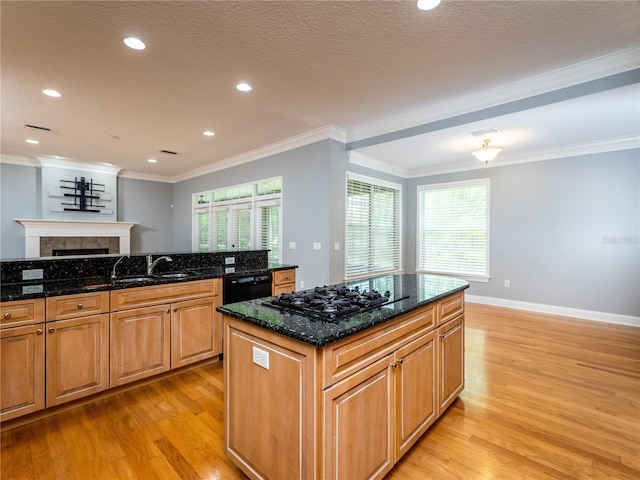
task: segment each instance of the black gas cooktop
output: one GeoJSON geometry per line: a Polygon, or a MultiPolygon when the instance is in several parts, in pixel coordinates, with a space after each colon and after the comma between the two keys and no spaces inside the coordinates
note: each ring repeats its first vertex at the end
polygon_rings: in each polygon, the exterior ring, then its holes
{"type": "Polygon", "coordinates": [[[311,290],[283,294],[265,303],[266,305],[278,307],[285,310],[289,310],[301,313],[313,318],[325,320],[333,320],[376,308],[390,301],[390,292],[388,291],[382,294],[375,290],[361,290],[357,287],[350,289],[344,286],[333,286],[331,287],[317,287],[311,290]]]}

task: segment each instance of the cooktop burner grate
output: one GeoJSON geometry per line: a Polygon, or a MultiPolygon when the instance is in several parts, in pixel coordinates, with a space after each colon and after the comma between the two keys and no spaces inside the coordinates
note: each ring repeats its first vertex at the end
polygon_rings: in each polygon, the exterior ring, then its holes
{"type": "Polygon", "coordinates": [[[330,287],[325,286],[305,291],[281,294],[278,298],[265,302],[265,305],[296,311],[312,317],[327,320],[333,320],[376,308],[389,302],[390,294],[389,290],[382,294],[375,290],[362,291],[357,287],[350,289],[344,286],[330,287]]]}

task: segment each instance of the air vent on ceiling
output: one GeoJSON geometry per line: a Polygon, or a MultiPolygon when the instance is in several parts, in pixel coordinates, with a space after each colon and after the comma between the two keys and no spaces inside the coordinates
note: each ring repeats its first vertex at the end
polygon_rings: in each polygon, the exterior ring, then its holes
{"type": "Polygon", "coordinates": [[[177,155],[177,152],[166,150],[160,150],[160,153],[164,153],[173,155],[177,155]]]}
{"type": "Polygon", "coordinates": [[[480,137],[500,132],[500,130],[499,129],[494,127],[494,128],[487,129],[474,131],[470,132],[470,134],[476,137],[480,137]]]}
{"type": "Polygon", "coordinates": [[[37,126],[38,125],[25,124],[24,127],[41,131],[45,131],[50,132],[51,130],[51,129],[47,127],[37,126]]]}

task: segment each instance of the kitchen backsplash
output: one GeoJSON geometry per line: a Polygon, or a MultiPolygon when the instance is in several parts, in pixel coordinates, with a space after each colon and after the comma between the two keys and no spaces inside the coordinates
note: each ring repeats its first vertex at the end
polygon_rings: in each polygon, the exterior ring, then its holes
{"type": "MultiPolygon", "coordinates": [[[[62,257],[43,259],[4,261],[0,262],[0,284],[21,283],[31,281],[44,281],[101,277],[110,277],[113,266],[120,256],[95,256],[79,258],[70,258],[62,257]],[[31,278],[23,278],[23,271],[27,271],[27,277],[32,276],[31,278]],[[42,276],[38,273],[42,269],[42,276]]],[[[223,272],[260,270],[268,268],[268,250],[254,250],[250,251],[240,251],[197,253],[158,253],[153,255],[154,259],[166,254],[172,258],[173,262],[160,262],[154,270],[157,274],[171,271],[194,270],[221,267],[223,272]]],[[[117,268],[118,275],[127,275],[144,274],[146,270],[146,254],[132,254],[121,261],[117,268]]]]}

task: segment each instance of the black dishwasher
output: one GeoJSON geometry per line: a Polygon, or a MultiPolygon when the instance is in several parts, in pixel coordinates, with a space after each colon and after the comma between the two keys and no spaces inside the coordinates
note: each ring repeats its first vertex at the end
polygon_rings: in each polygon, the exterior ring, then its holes
{"type": "Polygon", "coordinates": [[[223,285],[223,304],[233,303],[248,300],[271,296],[272,288],[272,276],[271,272],[266,272],[255,274],[242,274],[238,273],[225,275],[223,285]]]}

